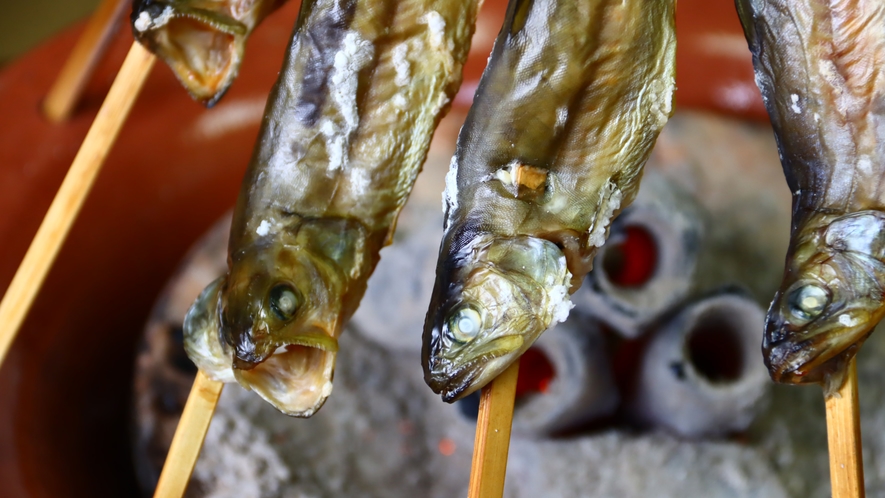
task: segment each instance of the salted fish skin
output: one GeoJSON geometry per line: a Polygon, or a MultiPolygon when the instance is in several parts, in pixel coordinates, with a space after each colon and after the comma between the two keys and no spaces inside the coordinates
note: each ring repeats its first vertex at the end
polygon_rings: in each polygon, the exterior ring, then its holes
{"type": "Polygon", "coordinates": [[[472,107],[459,138],[444,192],[445,232],[437,268],[437,279],[425,325],[422,358],[427,384],[447,401],[454,401],[482,387],[526,350],[545,329],[566,317],[571,306],[568,298],[590,269],[596,250],[606,239],[611,220],[635,198],[644,163],[659,132],[671,114],[675,67],[674,1],[670,0],[641,1],[585,0],[512,0],[472,107]],[[451,332],[455,323],[463,323],[471,330],[468,335],[451,332]]]}
{"type": "Polygon", "coordinates": [[[869,0],[834,2],[815,0],[737,0],[736,4],[753,56],[756,78],[773,125],[787,182],[793,195],[793,219],[783,281],[769,309],[762,349],[772,379],[787,383],[822,383],[829,394],[842,385],[846,364],[885,313],[882,294],[885,287],[885,139],[883,96],[885,85],[885,3],[869,0]]]}
{"type": "MultiPolygon", "coordinates": [[[[257,392],[280,410],[292,416],[311,416],[330,394],[339,334],[359,303],[383,246],[390,242],[397,217],[420,170],[434,130],[459,87],[478,8],[477,0],[317,0],[304,3],[279,79],[270,96],[259,139],[235,208],[229,245],[230,273],[216,292],[195,303],[193,317],[217,316],[217,320],[192,320],[210,326],[185,327],[191,351],[216,351],[196,346],[199,341],[220,342],[237,382],[257,392]]],[[[209,368],[219,362],[193,358],[209,368]]]]}

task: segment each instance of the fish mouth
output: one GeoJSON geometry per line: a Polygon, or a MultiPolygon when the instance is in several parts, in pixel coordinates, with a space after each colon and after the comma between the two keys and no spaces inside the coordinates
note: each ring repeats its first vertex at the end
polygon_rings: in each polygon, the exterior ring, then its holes
{"type": "Polygon", "coordinates": [[[134,16],[136,29],[135,34],[140,40],[146,42],[172,69],[176,76],[194,98],[209,107],[215,104],[227,90],[237,73],[240,64],[247,28],[244,24],[223,14],[211,10],[181,6],[174,7],[157,2],[134,16]],[[139,29],[139,20],[144,27],[148,19],[152,20],[145,30],[139,29]]]}
{"type": "Polygon", "coordinates": [[[301,346],[337,354],[338,348],[338,341],[332,335],[317,327],[304,328],[298,327],[297,332],[285,329],[276,333],[269,347],[276,348],[272,350],[266,346],[259,349],[265,353],[256,352],[254,346],[247,350],[237,349],[233,356],[233,368],[243,370],[252,370],[273,356],[282,352],[289,346],[301,346]]]}
{"type": "Polygon", "coordinates": [[[425,377],[426,383],[436,393],[441,395],[443,401],[450,403],[463,398],[485,386],[507,368],[522,352],[525,341],[521,335],[506,335],[485,343],[462,349],[450,357],[439,358],[433,369],[425,377]],[[462,358],[471,358],[463,362],[462,358]]]}
{"type": "Polygon", "coordinates": [[[338,349],[338,340],[317,327],[304,331],[300,331],[296,334],[284,334],[279,345],[270,355],[260,362],[245,362],[235,357],[233,373],[237,381],[243,386],[254,391],[276,408],[287,415],[306,418],[311,416],[320,408],[331,393],[335,361],[338,349]]]}
{"type": "MultiPolygon", "coordinates": [[[[855,353],[858,340],[873,329],[868,324],[856,327],[820,332],[809,338],[793,339],[785,339],[773,344],[764,344],[765,363],[769,370],[770,377],[776,382],[789,384],[826,383],[828,378],[838,371],[842,363],[855,353]],[[846,358],[845,353],[852,353],[846,358]]],[[[779,331],[778,336],[784,337],[783,331],[779,331]]]]}
{"type": "Polygon", "coordinates": [[[336,352],[298,344],[288,344],[278,348],[270,357],[248,370],[234,368],[234,376],[242,386],[254,391],[280,411],[290,416],[307,418],[311,416],[320,408],[331,393],[335,361],[337,356],[336,352]]]}
{"type": "Polygon", "coordinates": [[[318,328],[312,328],[308,330],[289,335],[285,333],[282,337],[282,344],[279,346],[301,346],[313,348],[332,353],[337,353],[338,349],[338,340],[330,334],[323,330],[318,328]]]}

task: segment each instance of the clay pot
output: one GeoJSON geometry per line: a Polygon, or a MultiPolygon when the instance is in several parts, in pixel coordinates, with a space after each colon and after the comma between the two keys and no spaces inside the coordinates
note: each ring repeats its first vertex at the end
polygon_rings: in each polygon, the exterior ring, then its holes
{"type": "MultiPolygon", "coordinates": [[[[226,210],[232,206],[256,136],[267,93],[274,81],[299,7],[295,1],[267,20],[251,37],[240,76],[222,102],[209,112],[190,100],[166,67],[156,65],[0,372],[0,480],[3,497],[135,496],[137,492],[131,461],[129,430],[133,360],[137,343],[152,302],[188,247],[226,210]]],[[[79,34],[79,27],[58,35],[0,72],[0,271],[0,289],[6,289],[133,39],[127,25],[119,31],[73,119],[61,125],[50,124],[38,113],[40,103],[79,34]]],[[[757,117],[764,116],[758,94],[736,107],[718,97],[728,85],[753,85],[749,53],[737,50],[742,35],[730,3],[686,0],[679,6],[678,104],[698,104],[757,117]]],[[[468,106],[503,15],[505,1],[487,1],[462,92],[454,104],[468,106]]]]}

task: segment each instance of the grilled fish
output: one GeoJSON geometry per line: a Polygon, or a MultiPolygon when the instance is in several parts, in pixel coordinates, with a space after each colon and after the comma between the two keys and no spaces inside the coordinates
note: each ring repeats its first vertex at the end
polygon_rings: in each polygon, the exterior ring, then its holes
{"type": "Polygon", "coordinates": [[[427,384],[446,401],[452,402],[482,387],[521,355],[545,329],[566,318],[572,305],[569,298],[590,269],[596,249],[605,242],[611,221],[636,195],[643,167],[658,133],[670,116],[675,63],[674,0],[511,0],[506,17],[464,127],[447,177],[444,196],[445,230],[438,261],[435,287],[425,323],[422,360],[427,384]]]}
{"type": "Polygon", "coordinates": [[[317,0],[304,3],[283,69],[269,101],[255,153],[247,171],[235,209],[229,245],[229,274],[208,287],[198,298],[185,321],[186,346],[191,359],[213,379],[238,382],[256,392],[280,410],[292,416],[311,416],[331,392],[338,335],[359,303],[383,246],[391,241],[395,223],[424,160],[433,131],[459,87],[478,8],[477,0],[317,0]]]}
{"type": "Polygon", "coordinates": [[[247,39],[256,26],[265,18],[283,4],[287,0],[135,0],[131,17],[132,30],[136,39],[169,65],[175,75],[194,99],[210,108],[222,97],[238,74],[247,39]]]}
{"type": "Polygon", "coordinates": [[[885,284],[885,83],[885,4],[877,0],[854,0],[843,2],[823,2],[815,0],[737,0],[737,6],[754,61],[758,83],[775,131],[786,180],[793,196],[792,227],[783,280],[768,313],[763,343],[764,358],[772,379],[787,383],[822,383],[828,393],[842,386],[846,364],[884,314],[883,295],[885,284]]]}

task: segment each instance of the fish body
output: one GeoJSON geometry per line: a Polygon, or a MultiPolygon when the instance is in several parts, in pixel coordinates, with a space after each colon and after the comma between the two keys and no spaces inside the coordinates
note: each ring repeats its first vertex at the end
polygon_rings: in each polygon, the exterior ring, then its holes
{"type": "Polygon", "coordinates": [[[447,177],[444,197],[445,231],[438,262],[436,282],[424,329],[423,360],[426,383],[447,402],[461,398],[486,384],[523,353],[544,330],[567,317],[571,304],[569,297],[590,269],[597,248],[604,243],[611,221],[636,195],[643,167],[658,133],[671,113],[675,62],[674,2],[670,0],[511,0],[506,17],[464,127],[447,177]]]}
{"type": "Polygon", "coordinates": [[[885,282],[885,113],[885,4],[876,0],[827,1],[815,0],[740,0],[736,3],[753,57],[757,80],[775,132],[786,179],[793,196],[792,227],[783,280],[769,310],[763,342],[765,360],[773,380],[790,383],[820,382],[830,391],[841,386],[846,364],[885,312],[883,297],[885,282]]]}
{"type": "Polygon", "coordinates": [[[213,378],[239,383],[254,390],[286,414],[310,417],[330,394],[338,335],[360,301],[383,246],[391,241],[396,219],[421,168],[434,129],[458,90],[478,7],[476,0],[318,0],[304,3],[280,78],[270,96],[260,136],[235,208],[229,245],[229,274],[207,288],[194,304],[185,323],[186,345],[192,359],[213,378]]]}
{"type": "Polygon", "coordinates": [[[287,0],[135,0],[131,17],[132,28],[135,38],[166,63],[194,99],[210,108],[222,97],[237,76],[249,35],[261,21],[282,5],[287,0]]]}

